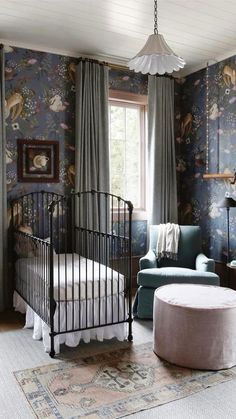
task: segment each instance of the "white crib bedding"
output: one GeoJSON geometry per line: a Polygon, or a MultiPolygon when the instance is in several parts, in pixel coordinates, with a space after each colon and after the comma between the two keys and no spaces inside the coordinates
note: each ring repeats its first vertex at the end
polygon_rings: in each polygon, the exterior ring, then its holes
{"type": "MultiPolygon", "coordinates": [[[[110,268],[74,253],[75,254],[54,254],[54,299],[57,301],[84,300],[100,298],[118,294],[124,292],[124,276],[113,269],[110,268]]],[[[25,283],[29,281],[36,293],[40,293],[42,289],[40,285],[39,281],[45,281],[46,286],[49,286],[49,263],[43,262],[42,258],[36,257],[18,259],[16,263],[16,274],[20,281],[25,283]]]]}
{"type": "MultiPolygon", "coordinates": [[[[78,327],[80,321],[81,328],[86,326],[86,310],[87,312],[87,325],[88,327],[92,325],[94,320],[92,314],[94,304],[97,311],[100,305],[101,321],[104,321],[107,316],[107,323],[124,319],[126,308],[124,304],[124,297],[123,293],[113,297],[102,297],[99,302],[97,298],[94,302],[91,300],[86,302],[85,300],[81,302],[77,301],[73,311],[74,322],[74,326],[78,327]],[[111,299],[113,300],[111,306],[111,299]]],[[[107,339],[117,338],[120,341],[125,340],[127,333],[127,323],[122,323],[101,327],[96,327],[80,331],[60,334],[54,338],[55,352],[60,353],[60,345],[64,344],[70,347],[76,347],[82,339],[86,343],[87,343],[94,339],[100,341],[107,339]]],[[[44,347],[46,352],[50,352],[50,328],[23,300],[15,290],[14,294],[13,303],[15,310],[26,314],[25,328],[33,328],[33,339],[38,340],[42,339],[44,347]]],[[[58,305],[54,316],[55,326],[55,331],[57,331],[58,317],[60,317],[61,328],[62,330],[66,320],[65,313],[65,303],[60,302],[60,310],[58,305]]],[[[68,327],[72,326],[72,302],[68,302],[67,305],[68,312],[67,321],[69,321],[68,327]]]]}

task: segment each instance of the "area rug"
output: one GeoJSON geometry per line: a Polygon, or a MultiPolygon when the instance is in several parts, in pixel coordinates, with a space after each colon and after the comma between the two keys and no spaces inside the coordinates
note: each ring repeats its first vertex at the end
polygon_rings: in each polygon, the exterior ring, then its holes
{"type": "Polygon", "coordinates": [[[68,361],[63,361],[45,366],[14,372],[15,376],[36,417],[42,419],[46,418],[69,419],[85,418],[90,419],[107,418],[119,418],[164,404],[190,395],[217,384],[236,378],[236,368],[218,371],[201,371],[178,367],[159,359],[152,351],[152,343],[135,345],[113,351],[68,361]]]}

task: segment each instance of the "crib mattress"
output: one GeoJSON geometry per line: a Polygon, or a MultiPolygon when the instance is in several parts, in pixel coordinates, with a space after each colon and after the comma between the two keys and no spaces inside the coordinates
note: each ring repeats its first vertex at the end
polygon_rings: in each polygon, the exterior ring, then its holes
{"type": "MultiPolygon", "coordinates": [[[[54,298],[56,301],[81,300],[85,300],[98,298],[115,295],[123,292],[125,285],[124,275],[104,265],[76,254],[62,254],[58,255],[54,254],[54,298]]],[[[49,283],[49,263],[43,262],[41,258],[35,257],[17,259],[16,270],[17,281],[24,284],[34,292],[40,295],[48,295],[49,283]]]]}

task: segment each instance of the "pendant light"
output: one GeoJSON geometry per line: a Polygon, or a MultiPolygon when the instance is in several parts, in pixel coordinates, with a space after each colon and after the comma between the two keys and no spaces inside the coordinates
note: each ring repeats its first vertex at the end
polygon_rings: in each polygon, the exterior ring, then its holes
{"type": "Polygon", "coordinates": [[[184,67],[185,61],[180,57],[175,54],[167,44],[163,36],[158,33],[157,10],[157,0],[154,0],[154,34],[150,35],[146,43],[139,53],[133,58],[129,61],[128,65],[130,69],[136,72],[140,72],[144,74],[148,73],[152,75],[158,74],[171,73],[180,69],[184,67]]]}

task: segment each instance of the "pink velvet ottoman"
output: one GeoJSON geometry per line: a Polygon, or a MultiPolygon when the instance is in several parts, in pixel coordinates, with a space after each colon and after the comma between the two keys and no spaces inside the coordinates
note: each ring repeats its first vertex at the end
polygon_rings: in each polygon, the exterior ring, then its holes
{"type": "Polygon", "coordinates": [[[181,366],[190,368],[214,370],[229,368],[236,364],[236,291],[226,288],[206,285],[184,284],[167,285],[159,288],[155,291],[154,298],[153,320],[154,324],[154,351],[157,355],[171,363],[181,366]]]}

